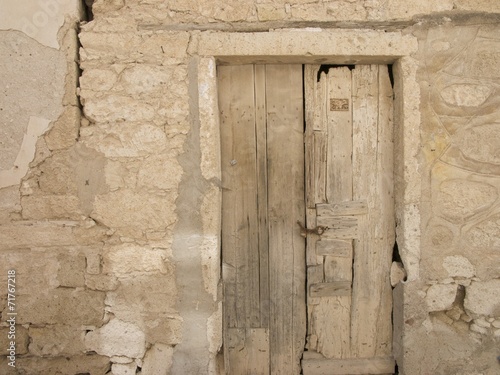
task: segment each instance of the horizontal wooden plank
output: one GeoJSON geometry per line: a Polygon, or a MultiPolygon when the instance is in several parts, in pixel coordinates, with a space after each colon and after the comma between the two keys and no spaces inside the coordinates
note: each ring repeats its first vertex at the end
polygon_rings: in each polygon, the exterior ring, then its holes
{"type": "Polygon", "coordinates": [[[347,296],[351,294],[351,281],[334,281],[336,282],[320,283],[312,284],[310,287],[310,297],[324,297],[343,296],[347,296]]]}
{"type": "Polygon", "coordinates": [[[316,204],[316,210],[318,216],[334,216],[357,215],[368,214],[368,207],[366,201],[362,200],[363,201],[350,201],[335,203],[320,203],[316,204]]]}
{"type": "Polygon", "coordinates": [[[325,217],[317,216],[317,223],[318,227],[322,227],[327,228],[323,233],[321,237],[323,238],[338,239],[354,239],[358,238],[358,220],[356,216],[345,216],[329,217],[325,217]]]}
{"type": "Polygon", "coordinates": [[[340,257],[352,257],[352,250],[353,246],[352,241],[347,240],[343,240],[322,238],[321,240],[316,242],[316,254],[321,256],[328,255],[332,255],[340,257]]]}
{"type": "Polygon", "coordinates": [[[354,375],[377,374],[390,374],[394,373],[395,367],[395,360],[391,357],[376,357],[372,358],[363,358],[341,359],[318,359],[314,358],[302,360],[303,375],[343,375],[347,374],[354,375]]]}

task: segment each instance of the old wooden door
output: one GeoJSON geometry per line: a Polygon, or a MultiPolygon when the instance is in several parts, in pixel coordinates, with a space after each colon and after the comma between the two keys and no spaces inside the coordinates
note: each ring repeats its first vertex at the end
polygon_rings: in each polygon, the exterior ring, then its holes
{"type": "Polygon", "coordinates": [[[300,360],[304,349],[306,332],[305,288],[305,242],[296,221],[304,222],[305,216],[304,194],[303,91],[301,65],[239,65],[218,67],[219,105],[221,120],[222,208],[222,246],[224,309],[224,353],[226,374],[237,375],[283,374],[291,375],[300,373],[300,360]]]}
{"type": "Polygon", "coordinates": [[[395,233],[393,194],[393,155],[392,90],[387,66],[359,65],[353,69],[348,67],[331,68],[318,74],[320,66],[305,66],[306,120],[306,179],[307,225],[309,232],[307,239],[307,299],[308,321],[307,348],[302,363],[304,375],[363,374],[393,374],[394,362],[392,357],[391,290],[389,275],[395,233]]]}

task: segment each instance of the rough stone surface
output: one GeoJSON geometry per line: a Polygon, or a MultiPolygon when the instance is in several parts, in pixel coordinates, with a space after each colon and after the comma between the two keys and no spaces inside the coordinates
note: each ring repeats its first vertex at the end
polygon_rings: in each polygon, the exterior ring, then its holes
{"type": "Polygon", "coordinates": [[[426,300],[429,311],[440,311],[447,310],[451,308],[456,297],[457,291],[457,284],[437,284],[431,286],[427,291],[426,300]]]}
{"type": "Polygon", "coordinates": [[[85,345],[88,351],[94,351],[99,354],[107,356],[125,356],[131,358],[142,358],[145,352],[145,335],[136,325],[122,321],[118,319],[113,319],[101,328],[88,332],[85,336],[85,345]]]}
{"type": "Polygon", "coordinates": [[[29,344],[29,352],[33,355],[43,357],[71,356],[80,355],[85,352],[85,346],[83,341],[85,334],[85,330],[71,325],[48,325],[44,327],[29,327],[29,336],[31,340],[29,344]]]}
{"type": "Polygon", "coordinates": [[[146,353],[143,363],[141,375],[164,375],[170,374],[170,370],[172,363],[173,348],[171,346],[159,343],[152,346],[146,353]]]}
{"type": "Polygon", "coordinates": [[[500,281],[499,279],[481,282],[479,281],[473,281],[470,286],[466,288],[466,295],[464,305],[469,314],[473,316],[481,316],[496,317],[500,316],[500,295],[498,291],[500,287],[500,281]]]}

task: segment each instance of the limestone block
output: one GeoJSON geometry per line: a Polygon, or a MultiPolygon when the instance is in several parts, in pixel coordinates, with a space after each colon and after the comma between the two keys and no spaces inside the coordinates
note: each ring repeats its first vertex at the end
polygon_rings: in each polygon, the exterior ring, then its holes
{"type": "Polygon", "coordinates": [[[497,122],[490,122],[485,118],[486,123],[470,127],[459,133],[459,134],[456,140],[457,145],[464,154],[467,157],[481,163],[491,163],[500,164],[500,154],[498,151],[498,140],[500,136],[500,124],[497,122]]]}
{"type": "Polygon", "coordinates": [[[257,4],[257,12],[259,21],[273,21],[285,19],[287,16],[286,10],[284,5],[266,4],[257,4]]]}
{"type": "Polygon", "coordinates": [[[80,207],[80,202],[77,196],[71,195],[45,195],[35,194],[37,195],[24,196],[21,198],[22,214],[23,219],[43,220],[50,219],[72,219],[77,220],[81,218],[82,214],[80,207]]]}
{"type": "Polygon", "coordinates": [[[58,150],[68,148],[73,145],[78,137],[78,132],[80,125],[80,121],[81,113],[79,107],[70,105],[65,107],[64,111],[58,119],[53,124],[49,131],[45,136],[45,140],[49,149],[52,150],[58,150]]]}
{"type": "Polygon", "coordinates": [[[35,327],[31,326],[29,329],[30,342],[29,347],[30,354],[37,356],[49,356],[51,357],[79,355],[85,353],[85,346],[83,341],[85,334],[85,330],[74,326],[62,325],[48,325],[44,327],[35,327]]]}
{"type": "Polygon", "coordinates": [[[16,359],[16,367],[13,372],[7,364],[5,355],[0,357],[0,367],[5,375],[16,374],[27,374],[48,375],[61,374],[68,375],[83,374],[98,375],[107,374],[110,369],[111,365],[108,358],[104,356],[94,355],[75,355],[70,357],[64,356],[52,358],[48,357],[43,358],[37,357],[21,357],[16,359]]]}
{"type": "Polygon", "coordinates": [[[88,90],[96,92],[105,92],[111,90],[115,84],[118,78],[118,76],[113,70],[109,69],[87,68],[89,69],[85,69],[80,78],[80,86],[81,90],[80,93],[84,92],[88,90]]]}
{"type": "Polygon", "coordinates": [[[41,222],[21,221],[13,224],[0,226],[0,242],[4,249],[8,249],[23,248],[31,246],[55,246],[74,245],[76,241],[72,227],[68,226],[63,223],[51,222],[41,222]]]}
{"type": "MultiPolygon", "coordinates": [[[[111,371],[113,375],[135,375],[136,373],[137,366],[135,362],[131,362],[133,363],[121,364],[117,363],[113,363],[112,368],[111,366],[111,371]]],[[[141,374],[143,374],[142,371],[141,374]]]]}
{"type": "Polygon", "coordinates": [[[498,195],[497,189],[489,184],[481,182],[458,179],[451,179],[442,182],[439,187],[439,192],[435,201],[435,210],[442,206],[442,213],[450,220],[454,222],[461,222],[479,211],[484,210],[493,204],[498,195]]]}
{"type": "Polygon", "coordinates": [[[170,374],[170,368],[172,364],[173,349],[171,346],[159,343],[152,346],[146,353],[143,363],[141,375],[166,375],[170,374]]]}
{"type": "Polygon", "coordinates": [[[486,85],[468,84],[454,84],[443,89],[441,96],[445,102],[453,106],[478,107],[486,101],[493,91],[493,89],[486,85]]]}
{"type": "Polygon", "coordinates": [[[470,330],[477,333],[485,335],[488,334],[488,329],[478,325],[474,323],[473,322],[470,326],[470,330]]]}
{"type": "Polygon", "coordinates": [[[435,284],[430,287],[427,291],[426,300],[428,311],[441,311],[451,309],[454,302],[457,294],[457,290],[458,286],[455,284],[435,284]]]}
{"type": "Polygon", "coordinates": [[[112,228],[131,227],[140,230],[155,230],[164,229],[176,222],[175,207],[175,201],[177,193],[172,192],[164,196],[134,192],[130,190],[120,190],[106,194],[97,196],[92,217],[112,228]]]}
{"type": "Polygon", "coordinates": [[[19,306],[23,306],[22,314],[18,315],[19,323],[24,324],[30,323],[43,325],[44,324],[82,325],[99,326],[102,324],[103,320],[105,293],[98,291],[90,291],[67,288],[58,288],[54,290],[30,295],[19,295],[18,300],[19,306]]]}
{"type": "Polygon", "coordinates": [[[145,96],[171,90],[171,85],[176,83],[173,75],[175,68],[162,66],[138,65],[133,66],[133,67],[126,69],[121,73],[120,82],[124,90],[135,97],[140,96],[145,96]]]}
{"type": "Polygon", "coordinates": [[[141,165],[138,174],[137,182],[139,188],[148,189],[169,190],[173,190],[177,189],[183,174],[183,170],[177,160],[167,155],[152,155],[146,159],[141,165]]]}
{"type": "Polygon", "coordinates": [[[0,347],[6,352],[9,347],[11,341],[15,341],[16,353],[18,355],[22,355],[28,353],[28,347],[29,341],[28,330],[20,325],[15,325],[15,332],[10,331],[10,327],[0,327],[0,347]],[[13,338],[8,338],[9,334],[13,334],[16,336],[13,338]]]}
{"type": "Polygon", "coordinates": [[[103,123],[121,121],[149,121],[153,119],[155,114],[155,108],[146,101],[137,100],[125,95],[109,94],[103,97],[84,97],[82,92],[82,96],[84,107],[84,115],[92,122],[99,122],[103,123]]]}
{"type": "Polygon", "coordinates": [[[148,34],[142,36],[136,33],[131,32],[113,33],[98,33],[86,30],[84,26],[83,31],[80,35],[80,40],[84,50],[81,53],[83,60],[87,62],[91,60],[106,60],[115,62],[117,60],[131,62],[139,59],[149,61],[162,60],[168,58],[185,58],[186,52],[189,41],[189,32],[161,32],[148,34]]]}
{"type": "Polygon", "coordinates": [[[70,161],[68,152],[57,152],[43,162],[39,167],[40,173],[38,177],[38,185],[43,192],[47,194],[69,194],[76,195],[76,185],[73,178],[73,169],[70,161]]]}
{"type": "Polygon", "coordinates": [[[101,328],[88,332],[85,337],[85,343],[87,350],[96,352],[103,355],[110,356],[125,356],[131,358],[143,358],[145,351],[145,335],[136,325],[116,319],[113,319],[101,328]]]}
{"type": "Polygon", "coordinates": [[[91,253],[86,256],[86,271],[87,273],[92,275],[96,275],[100,274],[101,270],[101,258],[100,254],[91,253]]]}
{"type": "Polygon", "coordinates": [[[448,273],[449,277],[457,277],[472,278],[475,274],[475,268],[468,259],[462,256],[449,256],[444,259],[443,263],[443,267],[445,268],[448,273]]]}
{"type": "Polygon", "coordinates": [[[108,247],[104,249],[103,260],[103,273],[113,275],[117,277],[129,277],[138,274],[154,273],[167,274],[172,274],[172,267],[169,263],[168,255],[168,251],[164,249],[158,249],[132,244],[123,244],[116,246],[108,247]]]}
{"type": "Polygon", "coordinates": [[[143,314],[144,320],[143,324],[147,342],[165,343],[171,345],[179,345],[182,341],[183,320],[179,315],[164,314],[160,314],[156,312],[148,312],[143,314]]]}
{"type": "Polygon", "coordinates": [[[498,292],[500,289],[500,279],[493,279],[495,280],[483,281],[473,281],[469,287],[466,287],[466,292],[464,306],[468,314],[474,317],[481,316],[479,315],[492,317],[500,315],[500,293],[498,292]]]}
{"type": "Polygon", "coordinates": [[[6,225],[10,220],[11,214],[21,212],[19,186],[12,186],[0,189],[0,225],[5,223],[6,225]]]}
{"type": "Polygon", "coordinates": [[[86,275],[85,280],[85,286],[91,290],[108,291],[116,290],[119,284],[119,282],[117,278],[113,276],[107,275],[86,275]]]}
{"type": "Polygon", "coordinates": [[[125,0],[98,0],[93,3],[92,8],[93,12],[96,14],[104,14],[108,12],[115,11],[121,9],[125,4],[125,0]]]}
{"type": "Polygon", "coordinates": [[[83,287],[85,284],[85,280],[84,276],[86,265],[86,259],[84,255],[76,254],[73,255],[69,254],[61,254],[58,256],[59,266],[59,270],[57,276],[59,282],[61,286],[68,287],[83,287]]]}
{"type": "Polygon", "coordinates": [[[93,148],[101,152],[107,157],[138,157],[147,156],[151,154],[161,154],[168,148],[168,142],[163,129],[150,124],[116,123],[103,125],[98,127],[92,126],[93,127],[82,128],[81,133],[82,140],[88,147],[93,148]]]}

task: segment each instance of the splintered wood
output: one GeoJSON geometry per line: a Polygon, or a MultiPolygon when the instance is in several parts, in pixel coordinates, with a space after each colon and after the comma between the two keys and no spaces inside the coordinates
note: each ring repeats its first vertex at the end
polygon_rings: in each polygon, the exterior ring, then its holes
{"type": "Polygon", "coordinates": [[[330,68],[327,74],[322,70],[317,79],[320,66],[305,66],[306,122],[306,182],[307,228],[325,227],[324,234],[307,236],[307,281],[308,335],[307,348],[302,363],[304,375],[333,374],[391,374],[395,368],[392,353],[392,300],[389,276],[394,240],[393,167],[393,154],[392,91],[387,66],[367,65],[363,66],[330,68]]]}
{"type": "Polygon", "coordinates": [[[243,65],[219,67],[218,78],[221,121],[222,173],[222,250],[224,297],[224,351],[226,374],[299,374],[306,333],[305,280],[305,246],[297,221],[304,222],[304,169],[302,65],[243,65]]]}

